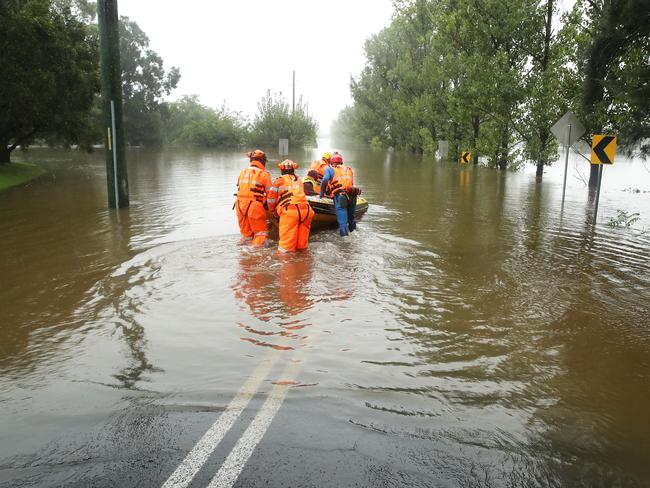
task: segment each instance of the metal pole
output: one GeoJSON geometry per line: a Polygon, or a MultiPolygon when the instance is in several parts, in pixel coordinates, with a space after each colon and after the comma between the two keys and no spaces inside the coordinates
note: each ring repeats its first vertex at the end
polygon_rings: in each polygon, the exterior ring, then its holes
{"type": "Polygon", "coordinates": [[[566,147],[565,162],[564,180],[563,184],[562,203],[562,208],[564,205],[565,199],[566,185],[568,169],[568,162],[570,146],[571,136],[571,129],[572,127],[570,123],[568,126],[567,145],[566,147]]]}
{"type": "Polygon", "coordinates": [[[295,111],[295,69],[292,73],[293,83],[292,82],[293,87],[292,92],[292,112],[295,111]]]}
{"type": "Polygon", "coordinates": [[[596,223],[596,219],[598,211],[599,202],[599,198],[601,189],[601,185],[603,173],[604,165],[600,164],[598,180],[598,184],[596,198],[595,202],[594,219],[594,224],[596,223]]]}
{"type": "Polygon", "coordinates": [[[104,122],[106,140],[105,149],[109,207],[118,208],[129,207],[129,200],[126,155],[122,111],[122,85],[119,55],[119,40],[117,0],[98,0],[97,7],[100,43],[101,79],[104,122]]]}

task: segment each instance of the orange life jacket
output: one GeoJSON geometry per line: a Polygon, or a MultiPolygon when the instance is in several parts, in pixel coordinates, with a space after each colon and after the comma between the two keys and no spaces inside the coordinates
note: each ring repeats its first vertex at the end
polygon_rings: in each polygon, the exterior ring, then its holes
{"type": "Polygon", "coordinates": [[[353,186],[353,172],[351,167],[342,165],[332,166],[334,172],[334,176],[328,183],[327,191],[329,195],[333,196],[344,192],[349,188],[353,186]]]}
{"type": "Polygon", "coordinates": [[[330,166],[326,162],[321,159],[322,160],[317,160],[312,163],[309,169],[317,171],[319,175],[319,176],[321,180],[324,176],[325,171],[328,166],[330,166]]]}
{"type": "Polygon", "coordinates": [[[262,164],[257,161],[252,161],[250,166],[241,171],[237,183],[238,187],[237,198],[241,200],[257,201],[263,204],[266,202],[266,193],[271,185],[270,175],[264,168],[262,164]]]}
{"type": "Polygon", "coordinates": [[[276,207],[279,216],[291,205],[308,204],[303,188],[302,182],[297,176],[285,174],[276,179],[269,193],[269,206],[271,210],[276,207]]]}

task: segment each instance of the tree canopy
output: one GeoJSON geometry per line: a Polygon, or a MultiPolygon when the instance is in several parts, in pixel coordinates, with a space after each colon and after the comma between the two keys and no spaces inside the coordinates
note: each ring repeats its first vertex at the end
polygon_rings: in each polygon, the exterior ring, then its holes
{"type": "Polygon", "coordinates": [[[8,162],[12,151],[18,146],[28,144],[36,138],[55,138],[75,144],[85,129],[88,114],[99,86],[98,63],[96,45],[97,39],[76,14],[69,3],[44,0],[3,0],[0,4],[0,64],[3,68],[0,85],[0,163],[8,162]]]}
{"type": "Polygon", "coordinates": [[[439,139],[449,140],[453,159],[464,149],[484,157],[488,164],[502,168],[515,167],[526,161],[535,162],[540,176],[544,167],[556,159],[558,147],[549,129],[569,108],[580,116],[589,130],[585,137],[602,130],[618,132],[623,145],[629,150],[639,146],[648,153],[650,56],[649,43],[650,15],[646,0],[578,0],[572,10],[559,18],[557,0],[397,0],[392,24],[365,42],[366,64],[360,75],[350,81],[354,104],[342,111],[333,132],[356,137],[366,142],[433,154],[439,139]]]}
{"type": "Polygon", "coordinates": [[[317,132],[317,124],[307,113],[301,98],[294,111],[290,108],[288,102],[284,100],[280,94],[272,95],[269,91],[258,103],[258,112],[255,117],[252,125],[249,140],[253,145],[262,145],[277,144],[280,138],[289,138],[290,144],[298,146],[315,143],[317,132]]]}

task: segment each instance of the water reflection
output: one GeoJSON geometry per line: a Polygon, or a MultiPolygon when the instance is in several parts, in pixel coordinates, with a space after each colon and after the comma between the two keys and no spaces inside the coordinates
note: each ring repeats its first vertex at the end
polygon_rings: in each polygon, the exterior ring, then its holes
{"type": "Polygon", "coordinates": [[[239,321],[238,325],[248,334],[240,338],[255,345],[282,350],[290,350],[302,346],[308,337],[303,330],[308,324],[302,316],[314,305],[310,293],[310,286],[312,277],[313,257],[309,251],[285,256],[276,256],[275,251],[267,248],[261,250],[242,246],[239,258],[239,270],[236,276],[236,280],[231,286],[234,295],[239,303],[245,304],[255,321],[246,318],[239,321]]]}

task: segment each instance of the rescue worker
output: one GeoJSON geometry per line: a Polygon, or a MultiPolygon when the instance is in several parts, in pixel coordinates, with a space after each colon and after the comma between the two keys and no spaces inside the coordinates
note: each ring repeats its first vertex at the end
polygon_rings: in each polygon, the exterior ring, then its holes
{"type": "Polygon", "coordinates": [[[272,186],[268,193],[268,202],[269,210],[276,212],[279,217],[279,237],[278,254],[307,249],[311,223],[315,213],[307,201],[303,188],[302,182],[295,174],[295,169],[299,166],[294,161],[285,160],[278,164],[282,175],[274,181],[272,186]]]}
{"type": "Polygon", "coordinates": [[[260,148],[248,153],[251,165],[241,171],[237,183],[237,200],[235,204],[242,242],[252,241],[253,246],[263,246],[268,236],[268,226],[266,214],[267,193],[271,186],[271,177],[265,168],[267,161],[266,155],[260,148]]]}
{"type": "Polygon", "coordinates": [[[343,166],[343,157],[338,153],[334,153],[330,160],[330,166],[326,171],[321,184],[320,196],[321,198],[326,194],[333,199],[340,235],[345,236],[356,229],[355,215],[357,196],[360,192],[359,188],[354,187],[354,181],[352,168],[348,166],[343,166]]]}
{"type": "Polygon", "coordinates": [[[310,169],[316,171],[318,175],[317,181],[320,184],[323,177],[326,169],[330,166],[330,159],[332,155],[330,152],[324,152],[320,160],[316,160],[311,164],[310,169]]]}
{"type": "Polygon", "coordinates": [[[303,178],[303,187],[304,191],[307,196],[317,196],[320,194],[320,190],[321,186],[319,182],[320,178],[316,170],[310,170],[307,174],[307,176],[303,178]]]}

